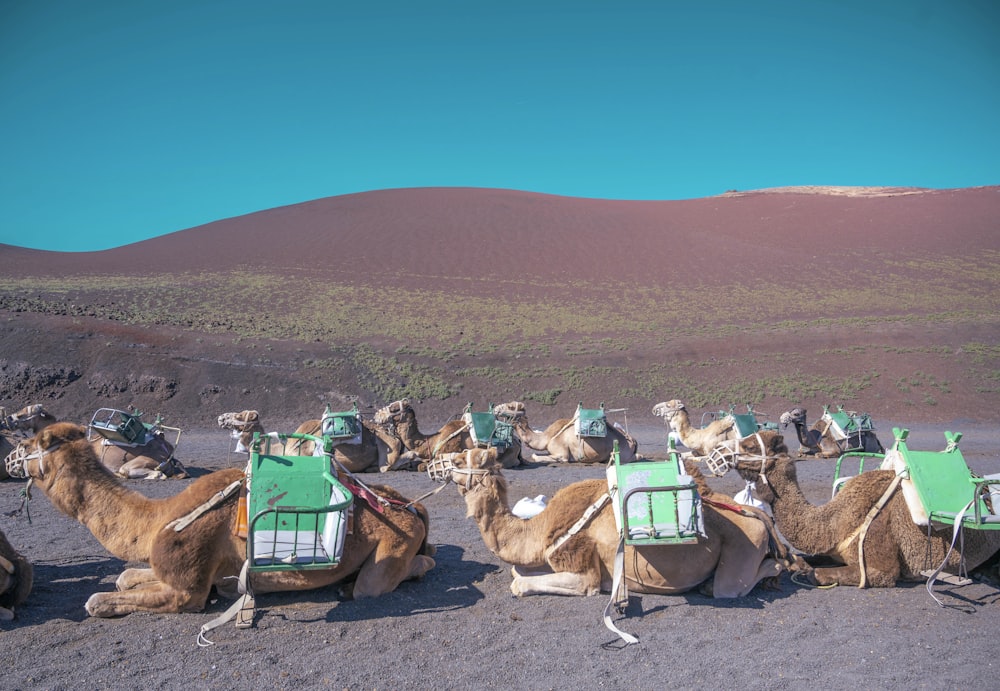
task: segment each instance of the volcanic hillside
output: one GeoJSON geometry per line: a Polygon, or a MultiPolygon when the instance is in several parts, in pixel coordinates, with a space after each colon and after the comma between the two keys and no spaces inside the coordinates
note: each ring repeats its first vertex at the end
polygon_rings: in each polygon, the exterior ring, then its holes
{"type": "Polygon", "coordinates": [[[784,188],[682,201],[606,201],[484,189],[401,189],[333,197],[232,218],[107,251],[87,253],[46,252],[0,245],[0,282],[0,404],[9,409],[40,401],[62,417],[84,421],[99,406],[133,406],[177,424],[210,427],[218,413],[254,407],[277,426],[317,416],[328,403],[338,410],[356,401],[365,410],[406,395],[424,416],[441,421],[471,402],[480,410],[490,402],[525,399],[539,424],[570,414],[578,403],[629,409],[629,419],[654,423],[649,410],[658,401],[680,397],[694,412],[750,403],[772,415],[802,403],[814,419],[828,403],[898,421],[998,420],[1000,380],[1000,187],[952,190],[884,188],[784,188]]]}

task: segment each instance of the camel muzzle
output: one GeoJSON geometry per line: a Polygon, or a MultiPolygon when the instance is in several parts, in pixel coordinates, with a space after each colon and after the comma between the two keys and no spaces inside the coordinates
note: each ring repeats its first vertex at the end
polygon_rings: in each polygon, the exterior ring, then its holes
{"type": "Polygon", "coordinates": [[[466,479],[464,485],[466,489],[470,489],[473,476],[491,474],[489,470],[482,468],[459,467],[454,464],[454,458],[467,455],[468,451],[446,453],[435,457],[427,463],[426,473],[431,480],[445,484],[454,480],[455,475],[465,475],[466,479]]]}
{"type": "Polygon", "coordinates": [[[452,472],[458,470],[453,461],[454,454],[445,454],[434,458],[426,464],[426,472],[428,476],[432,481],[440,483],[448,483],[452,478],[452,472]]]}
{"type": "Polygon", "coordinates": [[[7,455],[4,461],[5,467],[7,472],[10,477],[20,479],[26,479],[28,476],[26,465],[28,460],[41,457],[38,453],[28,455],[25,443],[20,443],[7,455]]]}

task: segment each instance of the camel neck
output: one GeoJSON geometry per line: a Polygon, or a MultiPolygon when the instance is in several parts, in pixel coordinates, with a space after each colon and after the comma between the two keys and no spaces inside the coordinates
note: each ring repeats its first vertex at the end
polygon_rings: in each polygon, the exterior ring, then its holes
{"type": "Polygon", "coordinates": [[[486,545],[494,555],[507,563],[521,565],[540,565],[544,563],[544,545],[535,543],[530,538],[529,522],[519,518],[512,513],[507,501],[505,484],[502,476],[491,476],[466,493],[465,497],[469,516],[476,521],[486,545]]]}

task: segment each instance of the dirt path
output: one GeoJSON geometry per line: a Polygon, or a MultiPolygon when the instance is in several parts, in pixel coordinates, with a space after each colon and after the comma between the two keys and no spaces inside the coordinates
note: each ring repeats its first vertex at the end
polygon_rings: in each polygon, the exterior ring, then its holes
{"type": "MultiPolygon", "coordinates": [[[[125,564],[107,554],[87,530],[54,510],[39,491],[30,505],[31,521],[0,516],[0,529],[35,565],[35,591],[15,622],[1,622],[3,685],[7,689],[148,688],[341,688],[358,689],[425,688],[798,688],[820,684],[826,688],[974,688],[988,686],[998,675],[996,631],[1000,629],[1000,592],[984,584],[937,590],[947,607],[937,606],[920,583],[882,590],[803,588],[784,578],[780,592],[756,590],[741,601],[715,601],[696,594],[673,596],[634,595],[620,627],[640,637],[641,644],[623,649],[600,621],[606,598],[514,597],[509,595],[510,572],[485,547],[456,490],[450,486],[425,502],[431,513],[431,539],[438,545],[437,566],[427,577],[376,600],[340,601],[332,590],[262,596],[256,628],[242,631],[228,625],[213,632],[214,647],[198,648],[194,642],[200,626],[224,610],[226,602],[213,602],[206,613],[173,615],[134,614],[115,620],[89,619],[82,606],[92,592],[110,589],[125,564]]],[[[549,495],[572,481],[603,476],[603,467],[537,466],[507,472],[512,502],[522,496],[549,495]]],[[[182,443],[183,458],[200,470],[243,464],[228,457],[224,432],[189,432],[182,443]]],[[[975,471],[1000,473],[1000,454],[993,453],[1000,433],[985,427],[964,430],[963,449],[975,471]]],[[[803,488],[814,503],[827,501],[832,463],[811,460],[799,466],[803,488]]],[[[416,497],[434,486],[422,473],[394,473],[385,479],[404,493],[416,497]]],[[[132,482],[128,485],[153,497],[176,493],[186,481],[132,482]]],[[[911,434],[912,448],[939,448],[943,427],[920,427],[911,434]]],[[[0,512],[16,508],[23,483],[0,482],[0,512]]],[[[654,454],[663,439],[662,429],[636,430],[644,449],[654,454]]],[[[719,491],[736,492],[743,484],[733,475],[711,481],[719,491]]]]}

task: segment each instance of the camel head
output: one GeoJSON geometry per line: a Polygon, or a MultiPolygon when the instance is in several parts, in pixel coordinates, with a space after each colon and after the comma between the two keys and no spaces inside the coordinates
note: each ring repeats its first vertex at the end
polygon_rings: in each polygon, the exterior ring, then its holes
{"type": "Polygon", "coordinates": [[[231,430],[231,437],[237,441],[235,452],[240,453],[249,453],[249,448],[255,433],[265,433],[260,418],[259,412],[254,410],[243,410],[245,411],[225,413],[219,416],[217,420],[218,424],[221,428],[231,430]]]}
{"type": "Polygon", "coordinates": [[[686,407],[680,400],[674,399],[669,401],[659,403],[654,406],[652,410],[653,415],[659,417],[663,417],[669,424],[674,418],[682,413],[686,413],[686,407]]]}
{"type": "Polygon", "coordinates": [[[245,411],[224,413],[218,417],[217,422],[219,427],[236,431],[244,431],[249,427],[261,424],[259,412],[254,410],[243,410],[245,411]]]}
{"type": "Polygon", "coordinates": [[[779,421],[782,426],[787,426],[788,424],[799,425],[804,425],[806,421],[807,411],[801,407],[796,407],[791,410],[783,413],[779,416],[779,421]]]}
{"type": "Polygon", "coordinates": [[[781,477],[785,481],[798,484],[794,460],[786,455],[767,458],[764,462],[757,459],[746,459],[737,461],[735,468],[739,475],[749,483],[753,483],[755,496],[766,504],[773,504],[777,496],[774,484],[769,478],[781,477]]]}
{"type": "Polygon", "coordinates": [[[33,438],[20,443],[5,459],[5,465],[8,473],[11,477],[40,479],[45,477],[47,454],[62,444],[86,439],[86,429],[82,426],[67,422],[61,422],[48,426],[36,434],[33,438]]]}
{"type": "Polygon", "coordinates": [[[413,416],[413,411],[409,401],[405,398],[393,402],[375,412],[372,420],[377,424],[383,426],[389,425],[400,421],[404,419],[408,416],[413,416]]]}
{"type": "Polygon", "coordinates": [[[483,481],[487,476],[499,474],[501,467],[495,446],[487,449],[476,448],[455,452],[440,454],[427,464],[427,473],[432,480],[443,483],[454,482],[462,494],[469,489],[483,481]],[[479,483],[474,478],[480,478],[479,483]]]}
{"type": "Polygon", "coordinates": [[[4,421],[4,426],[8,429],[12,430],[37,432],[46,426],[56,422],[56,417],[45,410],[42,404],[35,404],[27,406],[16,412],[6,417],[4,421]]]}

